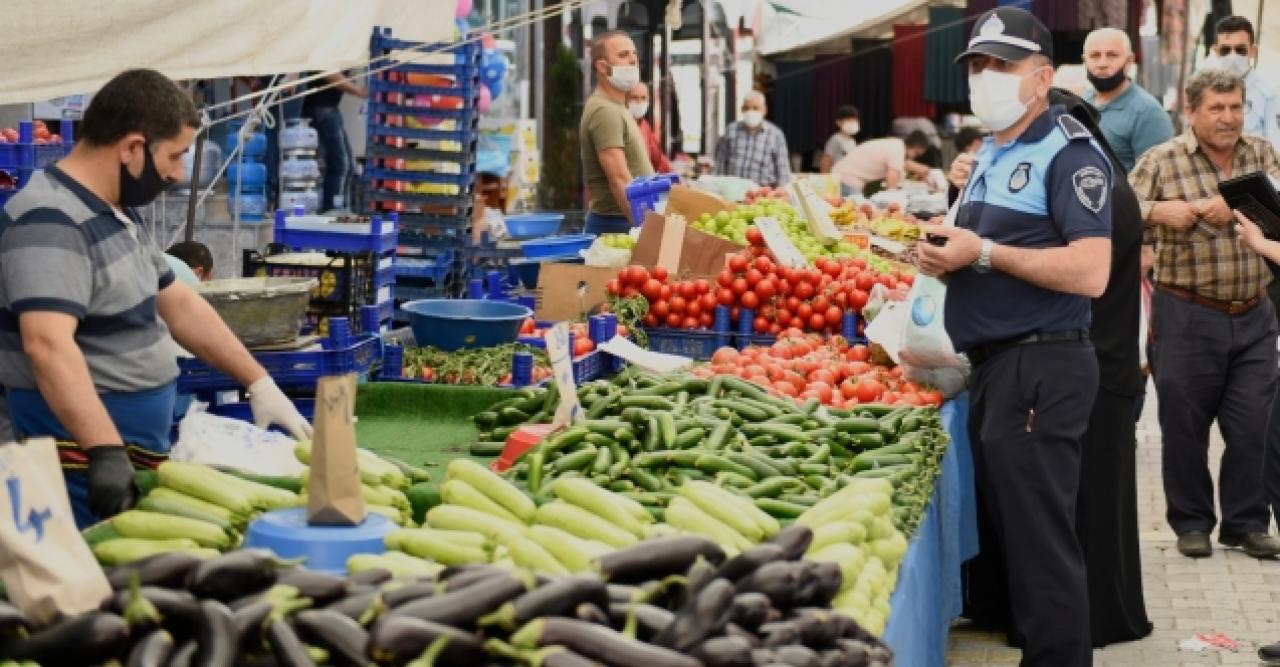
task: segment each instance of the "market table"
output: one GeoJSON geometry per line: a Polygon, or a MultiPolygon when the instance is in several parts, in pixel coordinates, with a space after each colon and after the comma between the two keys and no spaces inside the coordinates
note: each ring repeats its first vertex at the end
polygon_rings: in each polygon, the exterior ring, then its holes
{"type": "Polygon", "coordinates": [[[899,569],[898,583],[890,601],[892,610],[884,637],[895,653],[895,664],[912,667],[924,667],[945,664],[949,625],[962,611],[961,564],[978,553],[975,488],[972,454],[966,426],[969,410],[969,401],[967,391],[942,406],[942,418],[951,441],[944,456],[929,506],[899,569]]]}

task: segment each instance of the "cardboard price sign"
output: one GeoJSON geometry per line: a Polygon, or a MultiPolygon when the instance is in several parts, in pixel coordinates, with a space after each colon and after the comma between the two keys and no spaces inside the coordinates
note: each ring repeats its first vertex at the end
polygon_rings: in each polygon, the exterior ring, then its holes
{"type": "Polygon", "coordinates": [[[315,430],[308,487],[308,504],[307,519],[309,524],[349,526],[362,524],[367,510],[363,497],[357,456],[353,414],[356,389],[356,374],[350,373],[345,375],[322,377],[317,384],[314,424],[315,430]]]}
{"type": "Polygon", "coordinates": [[[778,221],[771,217],[758,217],[754,219],[754,224],[763,235],[766,245],[781,264],[790,268],[802,268],[808,266],[807,258],[801,253],[785,232],[778,221]]]}
{"type": "Polygon", "coordinates": [[[792,183],[790,187],[792,195],[805,217],[813,234],[821,241],[825,243],[837,241],[843,238],[841,233],[829,217],[830,207],[814,190],[811,183],[806,180],[799,180],[792,183]]]}
{"type": "Polygon", "coordinates": [[[572,349],[569,343],[569,324],[562,322],[550,328],[545,337],[547,354],[551,362],[553,375],[558,387],[559,403],[551,425],[555,429],[585,419],[585,415],[578,400],[572,361],[572,349]]]}

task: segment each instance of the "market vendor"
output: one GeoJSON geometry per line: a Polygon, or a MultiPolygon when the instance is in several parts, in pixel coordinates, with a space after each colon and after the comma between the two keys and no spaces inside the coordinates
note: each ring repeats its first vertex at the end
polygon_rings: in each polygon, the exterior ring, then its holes
{"type": "Polygon", "coordinates": [[[33,174],[28,184],[7,203],[0,215],[0,380],[7,389],[15,434],[20,438],[52,436],[58,439],[76,522],[83,527],[132,507],[138,496],[131,456],[150,461],[168,450],[177,370],[168,334],[187,350],[247,386],[256,423],[279,424],[299,438],[310,438],[311,427],[205,300],[176,279],[133,207],[148,205],[166,186],[183,179],[183,156],[201,123],[191,99],[160,72],[138,69],[121,73],[96,93],[83,118],[78,142],[66,158],[33,174]]]}
{"type": "Polygon", "coordinates": [[[923,179],[929,175],[930,167],[915,161],[929,149],[928,136],[917,129],[905,138],[887,137],[867,141],[853,147],[832,167],[832,171],[842,183],[860,196],[868,184],[879,181],[887,191],[899,188],[906,177],[911,176],[923,179]]]}
{"type": "Polygon", "coordinates": [[[716,173],[746,179],[767,187],[784,187],[792,180],[787,140],[781,129],[765,119],[767,108],[763,93],[753,90],[745,95],[742,105],[742,119],[729,125],[720,140],[716,152],[716,173]]]}
{"type": "Polygon", "coordinates": [[[828,139],[824,146],[819,165],[820,173],[830,173],[834,164],[838,162],[854,148],[858,145],[855,136],[860,130],[860,113],[856,106],[848,105],[843,105],[837,108],[835,122],[837,130],[828,139]]]}
{"type": "Polygon", "coordinates": [[[947,279],[944,323],[956,349],[967,353],[972,364],[970,429],[981,508],[991,517],[995,540],[984,542],[984,548],[999,548],[1006,562],[1010,605],[1022,638],[1022,665],[1090,665],[1092,657],[1085,562],[1075,531],[1075,506],[1080,474],[1080,445],[1100,382],[1097,358],[1089,339],[1090,300],[1103,294],[1110,276],[1112,165],[1087,128],[1047,99],[1053,82],[1052,35],[1038,19],[1020,8],[1000,7],[978,17],[966,50],[956,59],[968,69],[971,107],[994,136],[985,140],[962,192],[956,226],[931,230],[946,242],[918,244],[920,271],[947,279]]]}
{"type": "Polygon", "coordinates": [[[631,38],[624,30],[608,31],[594,39],[591,46],[593,68],[597,81],[596,89],[584,105],[579,131],[583,167],[590,198],[585,230],[589,234],[624,233],[640,221],[631,221],[631,211],[625,190],[635,177],[652,175],[653,171],[639,127],[625,105],[626,93],[640,82],[637,51],[631,38]]]}

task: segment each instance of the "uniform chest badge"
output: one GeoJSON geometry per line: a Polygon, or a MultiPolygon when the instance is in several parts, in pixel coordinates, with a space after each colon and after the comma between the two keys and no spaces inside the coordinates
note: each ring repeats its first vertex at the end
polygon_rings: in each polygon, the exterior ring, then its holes
{"type": "Polygon", "coordinates": [[[1030,178],[1029,174],[1031,166],[1028,161],[1017,164],[1011,175],[1008,185],[1009,191],[1015,193],[1020,191],[1028,185],[1030,178]]]}

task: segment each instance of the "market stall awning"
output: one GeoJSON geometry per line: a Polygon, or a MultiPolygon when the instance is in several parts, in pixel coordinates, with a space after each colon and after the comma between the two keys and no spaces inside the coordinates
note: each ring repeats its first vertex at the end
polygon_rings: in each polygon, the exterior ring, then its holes
{"type": "Polygon", "coordinates": [[[5,39],[0,42],[0,62],[4,62],[4,74],[0,79],[0,103],[31,102],[94,91],[118,72],[131,67],[152,67],[177,80],[309,71],[331,71],[357,65],[367,60],[372,26],[391,26],[398,37],[424,41],[444,40],[454,31],[453,0],[272,0],[217,0],[23,0],[7,4],[4,23],[5,39]]]}
{"type": "Polygon", "coordinates": [[[829,0],[769,0],[757,46],[760,52],[766,56],[814,46],[879,26],[926,4],[927,0],[879,0],[875,2],[833,2],[829,0]]]}

